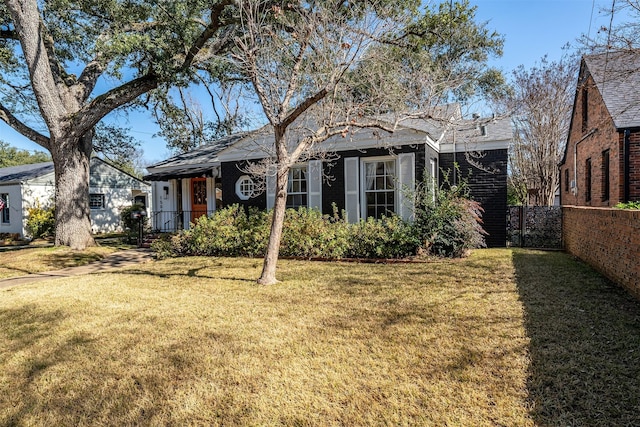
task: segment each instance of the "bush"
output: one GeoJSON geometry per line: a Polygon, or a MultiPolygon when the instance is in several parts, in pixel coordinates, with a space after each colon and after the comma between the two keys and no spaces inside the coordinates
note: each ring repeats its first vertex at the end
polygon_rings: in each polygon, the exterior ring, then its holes
{"type": "Polygon", "coordinates": [[[479,203],[469,199],[467,183],[463,180],[456,186],[450,186],[446,180],[443,187],[435,191],[431,189],[432,185],[428,182],[429,178],[425,173],[425,181],[419,185],[415,193],[415,221],[413,225],[414,234],[420,241],[420,246],[430,254],[445,257],[462,257],[471,249],[485,247],[484,237],[487,233],[483,230],[481,217],[483,211],[479,203]]]}
{"type": "Polygon", "coordinates": [[[351,225],[349,232],[350,236],[349,238],[350,246],[346,257],[357,258],[403,258],[409,256],[414,255],[419,245],[419,240],[414,236],[412,226],[404,221],[396,215],[377,219],[371,217],[366,220],[362,220],[356,224],[351,225]]]}
{"type": "Polygon", "coordinates": [[[144,231],[148,226],[149,219],[147,216],[143,216],[141,221],[139,218],[133,218],[132,214],[137,211],[147,211],[143,204],[133,204],[130,206],[124,207],[120,212],[121,219],[120,220],[122,226],[125,232],[125,238],[129,243],[136,242],[138,237],[140,234],[140,226],[144,231]]]}
{"type": "Polygon", "coordinates": [[[34,206],[28,209],[26,227],[27,233],[33,238],[44,238],[53,237],[55,230],[55,207],[51,206],[47,208],[43,208],[37,198],[34,206]]]}
{"type": "Polygon", "coordinates": [[[280,250],[280,255],[310,258],[322,257],[331,259],[344,257],[349,247],[348,224],[337,213],[337,209],[334,204],[334,216],[324,215],[318,210],[305,208],[291,209],[286,210],[280,250]]]}
{"type": "Polygon", "coordinates": [[[622,203],[622,202],[615,205],[615,208],[622,209],[640,209],[640,201],[629,201],[631,202],[622,203]]]}

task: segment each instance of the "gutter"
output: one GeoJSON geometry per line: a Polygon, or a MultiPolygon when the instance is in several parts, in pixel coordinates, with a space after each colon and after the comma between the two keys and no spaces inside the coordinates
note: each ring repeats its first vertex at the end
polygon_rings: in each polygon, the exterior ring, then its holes
{"type": "Polygon", "coordinates": [[[623,199],[625,203],[629,201],[630,189],[630,179],[629,175],[630,157],[629,153],[630,147],[630,129],[625,129],[624,132],[624,174],[624,199],[623,199]]]}

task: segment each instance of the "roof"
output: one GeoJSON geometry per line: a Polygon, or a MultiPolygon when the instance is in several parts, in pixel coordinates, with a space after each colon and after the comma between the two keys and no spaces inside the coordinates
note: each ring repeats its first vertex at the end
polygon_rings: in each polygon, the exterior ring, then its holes
{"type": "Polygon", "coordinates": [[[589,72],[593,78],[617,129],[640,127],[640,50],[624,50],[584,56],[583,60],[589,72]]]}
{"type": "Polygon", "coordinates": [[[18,184],[50,174],[54,173],[54,167],[53,162],[42,162],[44,163],[39,163],[0,168],[0,184],[18,184]]]}
{"type": "Polygon", "coordinates": [[[216,162],[218,153],[227,148],[253,132],[241,132],[235,134],[229,135],[196,148],[185,153],[180,154],[158,163],[149,166],[147,169],[176,167],[176,168],[194,165],[208,164],[212,164],[216,162]]]}

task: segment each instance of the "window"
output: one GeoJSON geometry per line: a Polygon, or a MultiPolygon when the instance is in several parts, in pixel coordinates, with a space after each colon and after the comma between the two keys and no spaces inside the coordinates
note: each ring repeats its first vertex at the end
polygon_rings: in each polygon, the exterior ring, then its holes
{"type": "Polygon", "coordinates": [[[590,158],[586,160],[585,169],[585,199],[587,202],[591,201],[591,160],[590,158]]]}
{"type": "Polygon", "coordinates": [[[93,193],[89,194],[89,205],[90,209],[104,209],[105,207],[105,195],[100,193],[93,193]]]}
{"type": "Polygon", "coordinates": [[[9,194],[7,193],[4,193],[0,194],[0,207],[2,207],[2,209],[0,209],[1,215],[1,222],[4,223],[9,223],[10,221],[10,211],[9,207],[10,205],[9,194]]]}
{"type": "Polygon", "coordinates": [[[610,151],[608,149],[602,152],[602,200],[604,201],[609,200],[610,192],[610,151]]]}
{"type": "Polygon", "coordinates": [[[307,207],[307,170],[306,166],[300,166],[296,167],[292,167],[289,171],[287,194],[287,200],[286,207],[289,208],[307,207]]]}
{"type": "Polygon", "coordinates": [[[395,160],[392,159],[386,160],[364,161],[364,187],[365,211],[366,217],[380,218],[384,215],[388,215],[396,211],[395,204],[395,183],[396,173],[395,160]]]}
{"type": "Polygon", "coordinates": [[[565,192],[569,192],[570,186],[569,175],[569,171],[570,170],[566,169],[564,171],[564,178],[565,188],[565,192]]]}
{"type": "Polygon", "coordinates": [[[251,177],[247,175],[243,175],[237,180],[236,185],[236,193],[238,197],[242,200],[247,200],[255,195],[256,187],[255,183],[251,177]]]}

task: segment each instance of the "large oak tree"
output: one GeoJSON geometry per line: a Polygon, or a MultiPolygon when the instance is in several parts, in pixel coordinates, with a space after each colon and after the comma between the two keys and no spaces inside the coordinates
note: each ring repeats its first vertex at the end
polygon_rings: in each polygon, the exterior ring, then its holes
{"type": "Polygon", "coordinates": [[[213,63],[212,59],[229,45],[235,27],[233,17],[234,9],[232,0],[167,0],[147,1],[125,0],[4,0],[0,5],[0,119],[23,135],[50,151],[55,167],[56,191],[56,244],[81,249],[94,244],[91,234],[88,199],[89,173],[89,158],[93,149],[92,140],[96,124],[113,110],[131,104],[142,95],[161,87],[185,83],[198,64],[213,63]]]}

